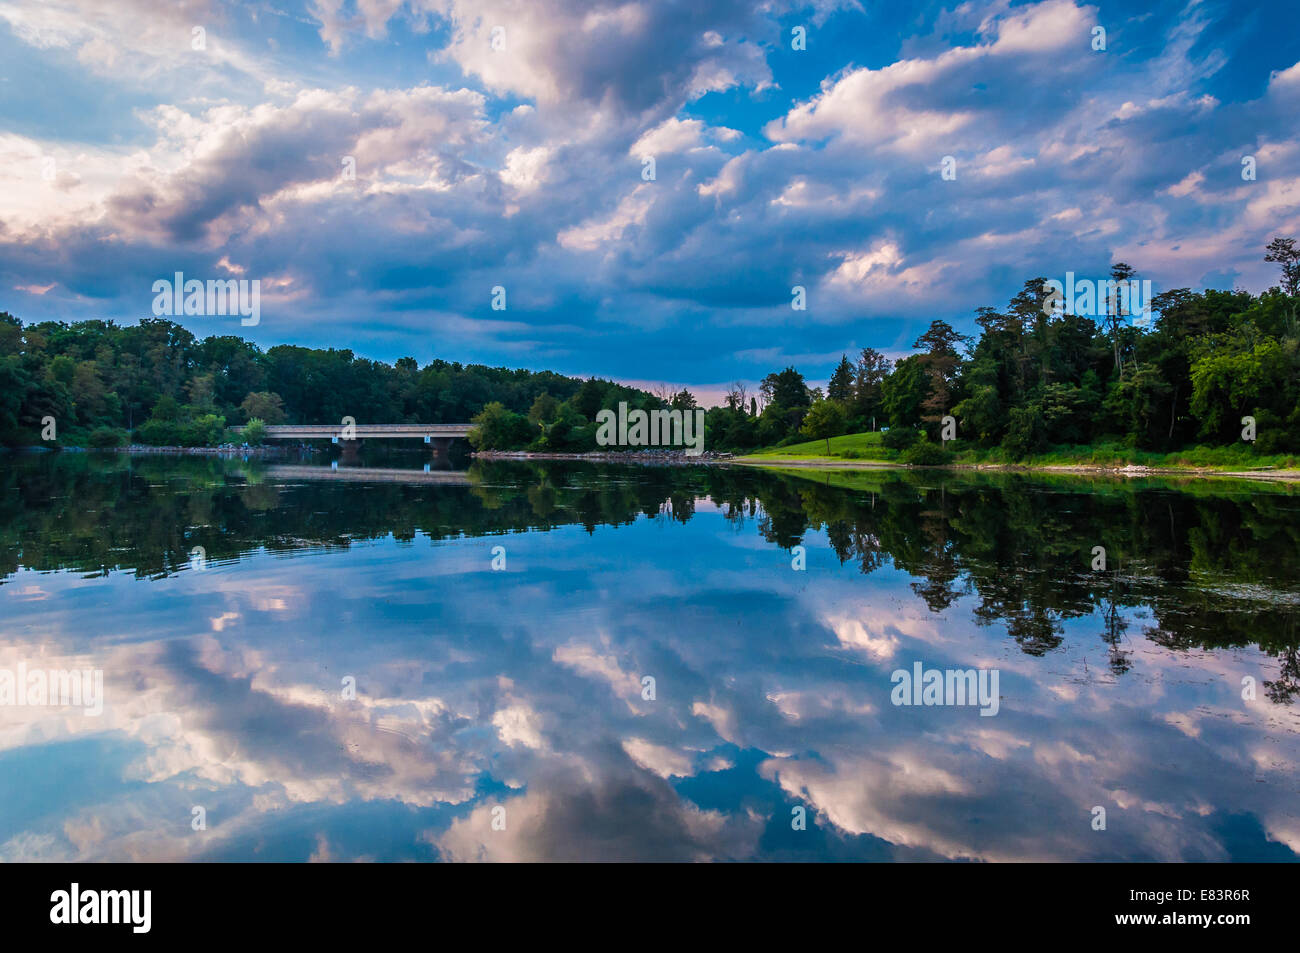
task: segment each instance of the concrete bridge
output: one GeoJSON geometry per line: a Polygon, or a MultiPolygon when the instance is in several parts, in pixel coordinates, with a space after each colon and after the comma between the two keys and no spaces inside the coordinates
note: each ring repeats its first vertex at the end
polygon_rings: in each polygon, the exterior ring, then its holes
{"type": "MultiPolygon", "coordinates": [[[[322,425],[270,425],[265,427],[265,438],[269,440],[313,440],[328,439],[337,444],[341,444],[345,456],[354,457],[363,439],[386,439],[421,440],[432,448],[434,455],[445,455],[453,439],[464,439],[468,434],[472,424],[351,424],[347,426],[340,424],[322,425]]],[[[233,432],[242,433],[244,427],[233,427],[233,432]]]]}

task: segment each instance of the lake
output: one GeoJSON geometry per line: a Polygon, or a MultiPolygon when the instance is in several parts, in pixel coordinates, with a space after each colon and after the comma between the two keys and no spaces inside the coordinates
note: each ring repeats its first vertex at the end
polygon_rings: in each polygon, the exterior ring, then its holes
{"type": "Polygon", "coordinates": [[[909,471],[770,472],[733,466],[643,467],[566,462],[479,462],[443,471],[399,454],[361,470],[308,462],[65,453],[0,455],[0,668],[12,688],[0,711],[0,860],[1295,860],[1300,849],[1300,487],[1264,483],[909,471]],[[996,704],[952,695],[952,673],[996,674],[996,704]],[[903,682],[931,670],[947,681],[929,698],[903,682]],[[65,683],[85,675],[79,702],[65,683]]]}

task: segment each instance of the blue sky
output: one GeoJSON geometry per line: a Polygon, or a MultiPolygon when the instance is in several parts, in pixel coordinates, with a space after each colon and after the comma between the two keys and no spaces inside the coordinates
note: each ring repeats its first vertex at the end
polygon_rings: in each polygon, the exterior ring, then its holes
{"type": "Polygon", "coordinates": [[[240,333],[262,344],[338,345],[378,359],[438,357],[689,386],[711,399],[732,379],[752,382],[790,362],[822,381],[840,355],[868,345],[899,356],[934,317],[968,329],[977,306],[1003,304],[1030,276],[1097,275],[1124,259],[1161,290],[1182,286],[1263,289],[1277,281],[1262,248],[1276,234],[1300,235],[1300,33],[1293,3],[936,3],[577,0],[310,0],[306,3],[121,0],[0,1],[0,307],[27,320],[109,318],[129,323],[151,314],[153,281],[172,276],[259,280],[262,323],[213,316],[182,319],[197,333],[240,333]],[[792,286],[807,288],[808,310],[790,308],[792,286]],[[491,310],[493,287],[506,288],[506,311],[491,310]],[[1242,179],[1242,157],[1255,157],[1256,179],[1242,179]],[[956,178],[940,178],[942,157],[954,157],[956,178]],[[794,28],[805,29],[806,50],[791,49],[794,28]],[[645,157],[655,158],[655,180],[643,179],[645,157]],[[355,179],[341,174],[345,156],[355,159],[355,179]]]}

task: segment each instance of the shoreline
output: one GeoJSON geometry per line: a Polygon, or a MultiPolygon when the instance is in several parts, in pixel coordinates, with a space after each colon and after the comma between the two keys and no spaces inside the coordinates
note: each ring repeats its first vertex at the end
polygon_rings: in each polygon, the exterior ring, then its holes
{"type": "MultiPolygon", "coordinates": [[[[651,466],[706,466],[729,465],[773,469],[844,470],[928,470],[1054,474],[1121,477],[1165,477],[1243,479],[1300,484],[1300,469],[1221,470],[1208,468],[1149,467],[1140,465],[1111,466],[1095,464],[984,464],[954,463],[923,467],[891,461],[838,459],[825,457],[770,459],[706,452],[691,457],[680,451],[597,451],[581,453],[512,451],[478,451],[469,453],[470,459],[490,461],[566,460],[580,462],[651,466]]],[[[130,445],[111,448],[92,448],[65,446],[0,447],[0,453],[110,453],[134,455],[275,457],[321,452],[319,448],[306,446],[214,447],[189,447],[130,445]]]]}
{"type": "Polygon", "coordinates": [[[1111,466],[1091,464],[1059,464],[1043,465],[1021,464],[966,464],[956,463],[924,467],[888,461],[846,460],[841,461],[828,458],[765,460],[748,457],[739,457],[729,461],[738,465],[765,468],[801,468],[827,470],[883,469],[898,470],[938,470],[988,472],[1043,473],[1128,477],[1169,476],[1267,480],[1277,482],[1300,482],[1300,469],[1292,470],[1261,469],[1257,470],[1222,470],[1203,468],[1148,467],[1139,465],[1111,466]]]}
{"type": "Polygon", "coordinates": [[[475,451],[470,454],[471,459],[528,461],[533,460],[569,460],[583,462],[604,462],[656,466],[674,466],[715,465],[735,462],[736,458],[731,454],[717,454],[706,451],[694,456],[688,455],[683,451],[641,451],[593,451],[581,453],[565,452],[497,451],[475,451]]]}
{"type": "Polygon", "coordinates": [[[318,452],[306,448],[290,446],[283,447],[275,446],[241,447],[229,446],[207,447],[157,447],[142,445],[131,445],[117,448],[109,448],[109,452],[129,454],[199,455],[280,456],[305,452],[318,452]]]}
{"type": "Polygon", "coordinates": [[[203,456],[226,455],[240,455],[275,456],[304,452],[317,453],[318,449],[297,446],[275,447],[268,446],[250,447],[225,446],[211,447],[190,447],[134,445],[101,448],[64,445],[53,447],[37,446],[0,447],[0,453],[30,454],[43,453],[93,453],[147,455],[198,455],[203,456]]]}

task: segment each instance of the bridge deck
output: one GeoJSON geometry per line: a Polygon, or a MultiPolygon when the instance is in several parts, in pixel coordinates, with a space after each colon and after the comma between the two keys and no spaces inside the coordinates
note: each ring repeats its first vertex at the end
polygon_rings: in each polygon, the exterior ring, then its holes
{"type": "MultiPolygon", "coordinates": [[[[443,438],[465,438],[471,428],[471,424],[355,424],[352,429],[356,439],[377,438],[406,439],[443,438]]],[[[266,439],[332,439],[340,436],[345,428],[341,425],[275,425],[265,427],[266,439]]],[[[236,432],[242,432],[242,427],[230,428],[236,432]]]]}

